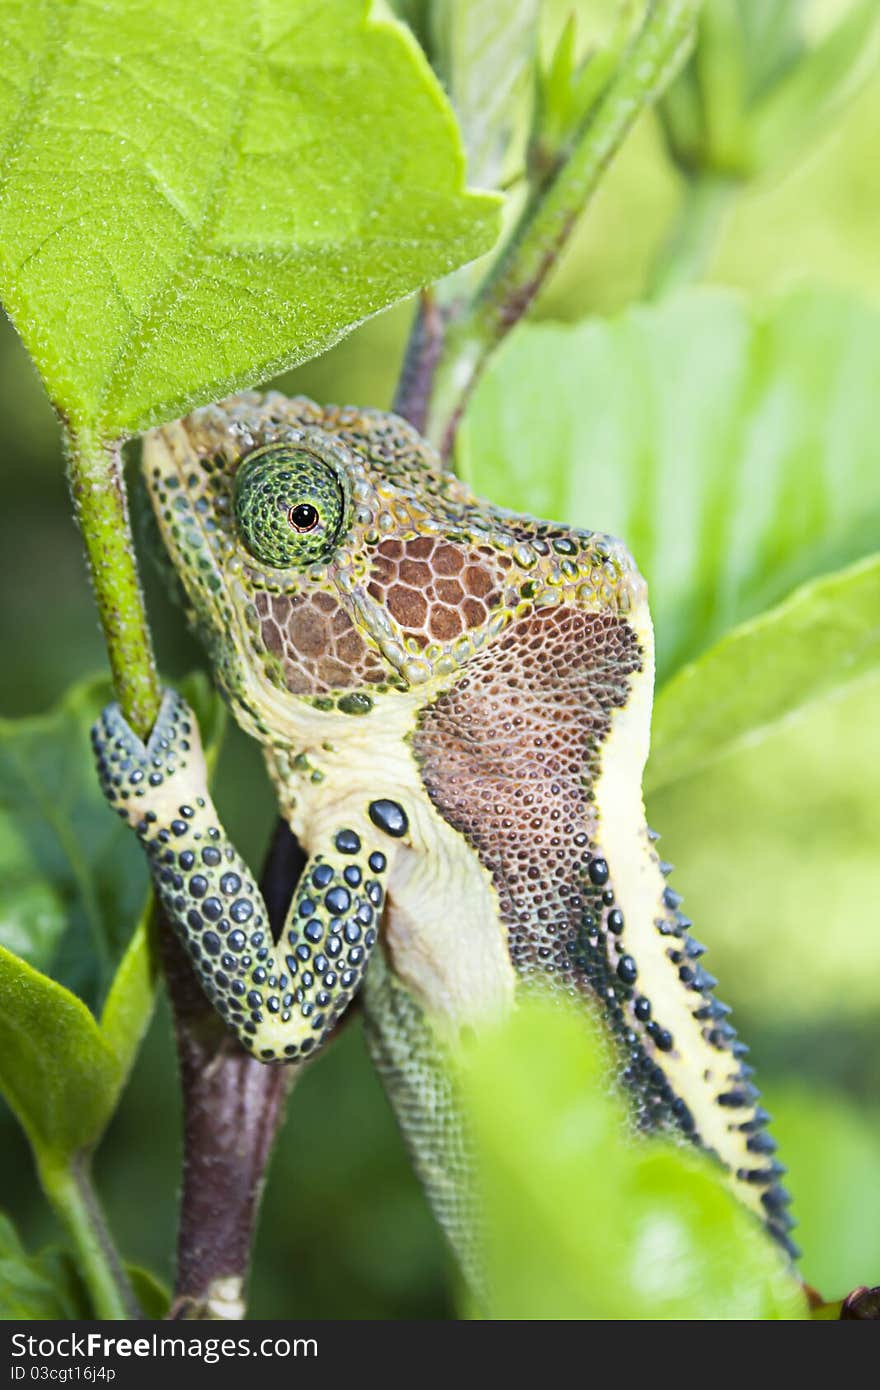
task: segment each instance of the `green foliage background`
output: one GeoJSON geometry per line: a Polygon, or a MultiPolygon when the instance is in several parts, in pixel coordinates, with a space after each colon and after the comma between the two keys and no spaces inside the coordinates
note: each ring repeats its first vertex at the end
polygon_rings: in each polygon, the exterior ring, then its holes
{"type": "MultiPolygon", "coordinates": [[[[648,304],[652,267],[676,217],[684,187],[651,115],[636,129],[538,305],[535,343],[512,340],[477,396],[466,426],[464,463],[477,485],[500,501],[623,532],[651,578],[662,670],[699,656],[732,622],[751,618],[802,580],[847,566],[861,588],[865,619],[845,646],[821,645],[798,673],[797,691],[770,692],[759,660],[789,629],[747,633],[751,647],[712,653],[718,699],[740,678],[773,707],[760,732],[707,761],[693,741],[654,773],[649,810],[721,987],[752,1050],[794,1195],[805,1277],[830,1297],[880,1277],[880,969],[877,769],[880,764],[876,643],[877,586],[860,566],[880,540],[876,403],[880,374],[880,165],[880,73],[875,72],[849,104],[757,176],[734,202],[698,286],[648,304]],[[776,480],[761,514],[763,562],[738,586],[733,561],[754,542],[755,497],[769,476],[776,480]],[[658,403],[672,399],[661,446],[646,447],[658,403]],[[609,495],[610,462],[631,484],[628,496],[609,495]],[[545,376],[529,370],[529,353],[539,354],[545,376]],[[730,421],[753,428],[732,442],[730,421]]],[[[256,1253],[251,1316],[449,1317],[451,1268],[353,1024],[298,1088],[271,1172],[256,1253]]],[[[56,423],[22,349],[6,324],[0,334],[0,425],[4,494],[0,520],[2,711],[10,719],[50,709],[74,681],[104,665],[104,652],[69,510],[56,423]]],[[[177,1081],[163,1003],[96,1162],[97,1181],[124,1256],[168,1276],[180,1161],[177,1081]]],[[[21,818],[22,800],[35,793],[6,776],[0,808],[0,864],[22,861],[12,835],[26,835],[33,862],[53,871],[39,903],[30,882],[8,886],[0,907],[0,942],[16,950],[17,913],[39,914],[41,958],[32,960],[92,1000],[99,988],[89,940],[114,941],[113,903],[138,904],[145,883],[137,859],[99,845],[98,898],[82,913],[80,851],[21,818]]],[[[381,406],[389,405],[411,310],[403,307],[364,326],[332,352],[281,379],[283,389],[381,406]]],[[[260,859],[275,812],[255,749],[233,728],[221,754],[215,794],[235,841],[254,864],[260,859]]],[[[0,1201],[30,1251],[58,1238],[17,1123],[0,1110],[0,1201]]],[[[149,604],[163,672],[175,680],[201,663],[158,579],[148,571],[149,604]]],[[[75,796],[82,768],[55,765],[41,795],[56,806],[75,796]]],[[[818,25],[840,4],[825,0],[810,7],[818,25]]],[[[66,1273],[66,1308],[81,1297],[74,1274],[66,1273]]],[[[0,1264],[16,1236],[0,1231],[0,1264]]],[[[581,0],[588,18],[609,7],[581,0]]],[[[34,1261],[35,1288],[46,1270],[34,1261]]]]}

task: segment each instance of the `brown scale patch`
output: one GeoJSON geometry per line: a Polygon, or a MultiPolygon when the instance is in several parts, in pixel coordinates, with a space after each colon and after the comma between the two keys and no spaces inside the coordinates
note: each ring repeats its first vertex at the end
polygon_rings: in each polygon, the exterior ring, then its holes
{"type": "Polygon", "coordinates": [[[450,576],[458,574],[464,566],[465,557],[461,550],[452,544],[441,544],[437,546],[433,561],[435,572],[442,576],[450,576]]]}
{"type": "Polygon", "coordinates": [[[325,694],[333,690],[345,690],[382,682],[389,673],[379,654],[369,648],[338,601],[329,593],[319,591],[306,595],[273,595],[258,593],[255,601],[259,622],[259,636],[263,648],[280,662],[286,686],[293,694],[325,694]]]}
{"type": "Polygon", "coordinates": [[[457,579],[437,579],[434,585],[434,590],[440,602],[445,605],[460,607],[464,599],[464,591],[457,579]]]}
{"type": "Polygon", "coordinates": [[[476,550],[432,537],[420,537],[409,541],[385,540],[376,549],[367,590],[375,600],[385,606],[406,635],[423,647],[430,641],[445,643],[452,642],[466,631],[483,625],[502,598],[501,558],[489,546],[476,550]]]}
{"type": "Polygon", "coordinates": [[[427,603],[421,592],[401,583],[392,585],[387,591],[386,604],[393,617],[406,629],[419,629],[424,627],[427,615],[427,603]]]}
{"type": "Polygon", "coordinates": [[[602,895],[614,886],[614,865],[606,888],[591,883],[587,866],[603,851],[595,842],[596,820],[591,799],[614,709],[626,705],[633,679],[641,669],[642,657],[635,631],[616,615],[561,607],[536,611],[518,621],[470,663],[457,683],[422,711],[413,743],[428,795],[444,819],[464,836],[493,878],[515,970],[525,978],[572,993],[593,992],[602,1001],[611,1029],[621,1043],[621,1072],[637,1096],[639,1121],[648,1126],[676,1126],[675,1101],[661,1068],[632,1032],[632,1017],[622,1006],[633,992],[618,977],[616,938],[603,925],[612,906],[602,895]]]}
{"type": "Polygon", "coordinates": [[[588,858],[593,815],[588,792],[599,771],[601,747],[609,731],[611,711],[627,702],[632,675],[641,669],[641,653],[633,630],[615,616],[566,607],[537,611],[513,624],[480,656],[472,660],[454,686],[423,711],[414,744],[430,797],[442,815],[468,838],[493,876],[510,936],[511,955],[518,970],[572,975],[574,966],[565,945],[580,926],[584,905],[581,882],[588,858]]]}

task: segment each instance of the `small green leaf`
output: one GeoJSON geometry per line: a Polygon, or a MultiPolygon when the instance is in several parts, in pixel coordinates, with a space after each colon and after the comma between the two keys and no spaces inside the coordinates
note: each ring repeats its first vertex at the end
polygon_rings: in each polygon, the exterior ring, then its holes
{"type": "Polygon", "coordinates": [[[772,306],[752,309],[731,292],[698,289],[651,307],[637,307],[610,321],[528,325],[507,341],[476,392],[464,426],[462,469],[479,491],[512,508],[621,536],[647,578],[657,637],[659,675],[663,680],[732,627],[780,601],[795,585],[876,551],[880,529],[880,433],[876,428],[876,384],[880,376],[880,313],[831,292],[802,292],[772,306]]]}
{"type": "Polygon", "coordinates": [[[151,932],[153,907],[150,901],[115,974],[100,1017],[100,1031],[116,1058],[122,1075],[127,1076],[151,1017],[157,977],[157,966],[151,932]]]}
{"type": "Polygon", "coordinates": [[[485,1215],[488,1305],[485,1315],[497,1319],[801,1318],[805,1315],[803,1294],[775,1246],[752,1215],[727,1191],[711,1161],[694,1151],[631,1135],[619,1099],[609,1096],[606,1046],[587,1017],[530,1001],[504,1027],[480,1038],[469,1051],[462,1068],[463,1096],[476,1147],[478,1178],[485,1215]]]}
{"type": "Polygon", "coordinates": [[[207,7],[199,0],[111,0],[98,6],[80,0],[0,1],[0,44],[5,82],[0,114],[0,295],[70,430],[110,437],[128,434],[317,354],[363,319],[489,249],[498,231],[498,200],[464,193],[462,151],[451,111],[414,38],[381,7],[362,0],[219,0],[207,7]]]}
{"type": "Polygon", "coordinates": [[[77,997],[0,946],[0,1089],[20,1122],[41,1162],[62,1167],[79,1151],[96,1143],[115,1105],[122,1076],[119,1060],[89,1010],[77,997]]]}
{"type": "Polygon", "coordinates": [[[744,742],[755,743],[782,722],[821,699],[831,697],[867,674],[880,671],[880,557],[874,556],[842,572],[823,577],[800,588],[782,604],[737,627],[693,663],[680,670],[660,690],[655,707],[651,755],[646,774],[646,789],[653,791],[690,776],[718,758],[728,755],[744,742]]]}
{"type": "Polygon", "coordinates": [[[477,187],[494,189],[521,171],[531,106],[533,66],[536,54],[540,0],[434,0],[431,9],[432,48],[435,64],[453,103],[466,144],[468,177],[477,187]]]}
{"type": "Polygon", "coordinates": [[[532,137],[532,152],[538,176],[554,163],[556,158],[575,137],[614,75],[627,44],[633,36],[639,16],[639,7],[630,3],[620,5],[610,30],[580,59],[577,50],[577,14],[570,12],[546,63],[539,67],[537,84],[538,98],[532,137]]]}
{"type": "Polygon", "coordinates": [[[0,1212],[0,1320],[79,1320],[93,1316],[87,1292],[76,1270],[73,1259],[67,1252],[50,1248],[32,1256],[25,1251],[10,1220],[0,1212]]]}
{"type": "Polygon", "coordinates": [[[538,88],[540,100],[541,123],[545,131],[559,139],[570,123],[571,115],[570,100],[572,85],[578,63],[576,48],[577,22],[573,11],[567,17],[547,62],[540,65],[538,72],[538,88]]]}

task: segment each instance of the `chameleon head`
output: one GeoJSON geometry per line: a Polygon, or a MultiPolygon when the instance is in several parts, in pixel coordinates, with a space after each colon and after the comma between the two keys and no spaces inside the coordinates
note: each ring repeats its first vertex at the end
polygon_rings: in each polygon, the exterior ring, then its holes
{"type": "Polygon", "coordinates": [[[284,737],[297,705],[365,714],[384,696],[447,681],[528,606],[559,600],[566,589],[624,611],[643,603],[643,585],[620,543],[513,516],[480,501],[444,469],[430,447],[400,418],[376,411],[330,408],[273,393],[241,395],[150,433],[145,443],[144,472],[161,531],[220,681],[245,726],[267,742],[284,737]]]}

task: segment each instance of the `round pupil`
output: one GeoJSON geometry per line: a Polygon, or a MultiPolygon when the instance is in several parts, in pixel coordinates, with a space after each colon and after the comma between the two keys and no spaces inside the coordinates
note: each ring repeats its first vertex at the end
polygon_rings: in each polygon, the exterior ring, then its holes
{"type": "Polygon", "coordinates": [[[310,531],[318,524],[319,516],[316,508],[310,504],[305,503],[294,506],[290,509],[288,514],[291,524],[300,532],[310,531]]]}
{"type": "Polygon", "coordinates": [[[235,518],[240,539],[250,554],[260,563],[277,568],[306,567],[329,558],[345,525],[346,499],[343,482],[330,465],[306,448],[272,444],[243,457],[235,476],[234,489],[235,518]]]}

